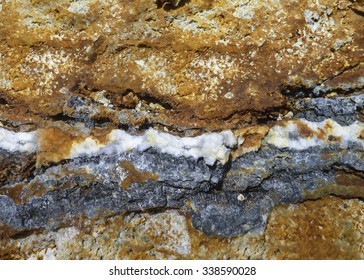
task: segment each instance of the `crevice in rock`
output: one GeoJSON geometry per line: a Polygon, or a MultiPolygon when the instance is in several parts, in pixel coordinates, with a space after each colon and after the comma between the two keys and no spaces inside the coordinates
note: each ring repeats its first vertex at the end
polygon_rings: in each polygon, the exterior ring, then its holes
{"type": "Polygon", "coordinates": [[[15,235],[7,236],[10,238],[14,240],[24,239],[25,238],[29,236],[34,234],[38,234],[44,231],[44,229],[27,229],[23,230],[14,234],[15,235]]]}
{"type": "Polygon", "coordinates": [[[353,6],[351,9],[357,14],[360,16],[364,16],[364,6],[360,6],[358,3],[357,6],[353,6]]]}
{"type": "Polygon", "coordinates": [[[346,97],[352,95],[356,95],[360,93],[360,91],[364,89],[364,84],[363,86],[350,88],[346,89],[340,88],[328,88],[324,90],[326,91],[316,91],[315,93],[315,87],[297,86],[287,86],[282,89],[281,90],[282,95],[288,97],[291,101],[295,101],[296,99],[309,98],[320,98],[327,97],[333,92],[335,92],[337,97],[346,97]]]}
{"type": "Polygon", "coordinates": [[[61,113],[54,115],[50,115],[47,117],[45,118],[49,118],[53,121],[59,121],[64,122],[68,124],[73,124],[77,122],[77,118],[75,118],[66,114],[62,113],[61,113]]]}
{"type": "Polygon", "coordinates": [[[141,100],[148,104],[155,103],[153,104],[157,104],[163,107],[164,109],[169,110],[173,110],[173,106],[167,102],[163,100],[162,99],[151,95],[152,94],[146,93],[135,93],[138,97],[141,100]]]}
{"type": "Polygon", "coordinates": [[[6,99],[0,95],[0,105],[8,105],[8,103],[6,99]]]}
{"type": "Polygon", "coordinates": [[[157,7],[158,9],[162,8],[166,11],[169,12],[167,11],[175,10],[184,6],[190,2],[190,0],[158,0],[156,1],[157,7]]]}

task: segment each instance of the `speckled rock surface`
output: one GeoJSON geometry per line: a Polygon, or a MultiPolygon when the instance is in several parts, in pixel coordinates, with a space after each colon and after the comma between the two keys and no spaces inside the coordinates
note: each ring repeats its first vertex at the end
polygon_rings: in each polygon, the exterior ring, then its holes
{"type": "Polygon", "coordinates": [[[0,259],[199,259],[364,259],[363,207],[364,185],[364,1],[332,0],[207,1],[203,0],[160,1],[152,0],[121,1],[77,0],[73,1],[1,0],[0,5],[0,259]]]}

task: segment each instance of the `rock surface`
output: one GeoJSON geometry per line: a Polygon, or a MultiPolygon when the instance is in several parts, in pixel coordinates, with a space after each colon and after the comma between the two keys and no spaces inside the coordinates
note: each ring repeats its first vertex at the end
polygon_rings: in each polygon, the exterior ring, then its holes
{"type": "Polygon", "coordinates": [[[364,259],[364,234],[362,226],[364,211],[364,1],[330,0],[209,1],[205,0],[170,1],[26,0],[1,0],[0,9],[0,259],[44,258],[73,259],[355,259],[364,259]]]}

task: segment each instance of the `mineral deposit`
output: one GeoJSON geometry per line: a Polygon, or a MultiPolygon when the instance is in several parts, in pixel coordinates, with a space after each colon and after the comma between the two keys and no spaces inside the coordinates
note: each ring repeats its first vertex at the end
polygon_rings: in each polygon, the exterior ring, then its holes
{"type": "Polygon", "coordinates": [[[0,0],[0,259],[364,259],[364,2],[352,0],[170,0],[0,0]]]}

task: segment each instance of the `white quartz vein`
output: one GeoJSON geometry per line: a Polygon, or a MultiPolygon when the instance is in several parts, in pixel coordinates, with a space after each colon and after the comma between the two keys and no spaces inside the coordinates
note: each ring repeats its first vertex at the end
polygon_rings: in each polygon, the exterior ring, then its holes
{"type": "MultiPolygon", "coordinates": [[[[169,154],[178,157],[182,156],[187,157],[191,157],[195,159],[204,158],[207,164],[212,165],[217,161],[224,163],[228,161],[230,154],[230,149],[237,145],[237,140],[234,134],[230,131],[225,131],[217,133],[210,133],[195,137],[179,137],[152,129],[148,129],[143,135],[131,135],[122,130],[113,130],[108,134],[106,143],[101,143],[96,139],[92,137],[87,137],[82,141],[73,143],[69,154],[67,158],[74,158],[84,156],[90,156],[102,154],[111,154],[128,152],[134,149],[142,152],[149,148],[156,148],[159,152],[169,154]]],[[[32,153],[37,151],[38,143],[37,132],[13,132],[0,127],[0,148],[12,152],[32,153]]]]}
{"type": "MultiPolygon", "coordinates": [[[[70,159],[83,156],[91,156],[103,154],[117,154],[129,152],[135,150],[142,152],[150,148],[155,148],[158,152],[169,154],[175,157],[191,157],[195,159],[203,158],[208,165],[212,165],[217,161],[225,164],[229,159],[231,150],[235,148],[238,144],[237,138],[231,130],[221,132],[204,134],[196,137],[179,137],[171,134],[158,131],[151,128],[142,135],[132,135],[122,130],[112,130],[107,136],[106,141],[100,142],[96,139],[90,136],[81,141],[73,142],[69,154],[65,157],[70,159]]],[[[303,119],[292,120],[273,126],[264,140],[263,143],[272,145],[281,148],[285,148],[299,150],[303,150],[315,146],[326,146],[332,143],[338,143],[341,147],[346,148],[350,142],[360,144],[364,146],[364,140],[361,138],[364,130],[364,123],[356,122],[348,126],[342,126],[333,120],[329,119],[321,122],[310,122],[303,119]],[[307,135],[300,133],[300,128],[302,125],[312,133],[307,135]]],[[[38,142],[37,131],[29,132],[14,132],[0,127],[0,149],[6,150],[10,152],[33,153],[37,151],[38,147],[38,142]]]]}
{"type": "Polygon", "coordinates": [[[81,142],[73,144],[70,155],[71,159],[82,155],[103,154],[110,154],[127,152],[136,149],[139,151],[144,151],[149,148],[153,147],[162,153],[166,153],[178,157],[182,156],[187,157],[191,157],[195,159],[203,158],[208,165],[213,165],[217,160],[225,164],[228,161],[230,153],[230,148],[236,147],[237,140],[234,134],[230,131],[225,131],[218,133],[214,133],[206,134],[195,137],[180,137],[158,131],[153,129],[148,129],[144,135],[137,136],[131,135],[121,130],[114,130],[108,135],[109,143],[101,145],[96,140],[90,137],[81,142]]]}
{"type": "Polygon", "coordinates": [[[364,146],[364,140],[359,138],[364,129],[364,123],[359,122],[357,121],[348,126],[342,126],[333,120],[329,119],[321,122],[310,122],[303,119],[293,121],[289,121],[283,125],[276,125],[271,128],[265,139],[265,142],[279,148],[286,148],[294,150],[302,150],[317,146],[326,146],[332,143],[338,143],[342,148],[346,148],[350,142],[353,143],[358,143],[364,146]],[[309,136],[306,136],[299,133],[299,128],[298,124],[303,125],[309,129],[313,134],[309,136]]]}
{"type": "Polygon", "coordinates": [[[16,132],[10,131],[0,127],[0,148],[11,152],[32,153],[36,152],[37,148],[37,133],[36,131],[30,132],[16,132]]]}

